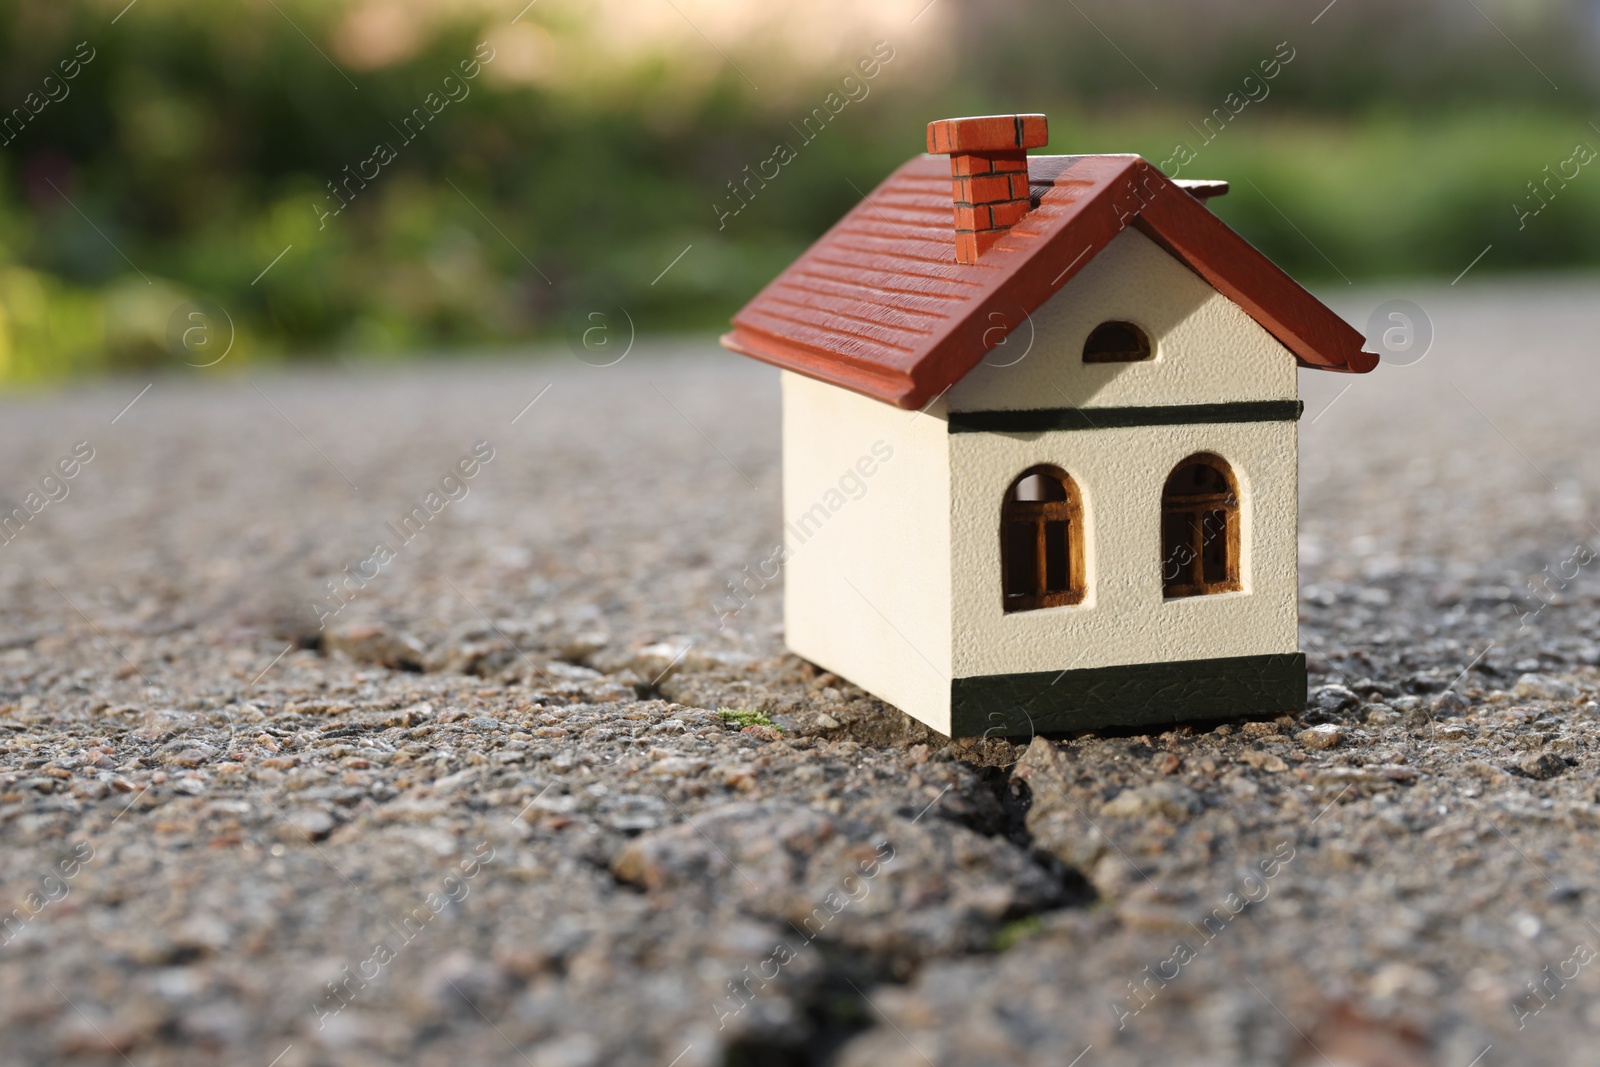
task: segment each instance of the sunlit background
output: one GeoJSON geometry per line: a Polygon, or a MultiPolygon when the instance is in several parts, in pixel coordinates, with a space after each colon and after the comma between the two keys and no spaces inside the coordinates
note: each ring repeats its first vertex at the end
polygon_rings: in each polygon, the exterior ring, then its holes
{"type": "Polygon", "coordinates": [[[927,120],[962,113],[1045,111],[1054,152],[1136,151],[1182,176],[1232,180],[1217,212],[1291,272],[1322,289],[1395,276],[1454,277],[1486,249],[1472,276],[1591,269],[1600,261],[1600,24],[1596,0],[1221,0],[809,0],[184,0],[26,0],[0,5],[0,381],[13,385],[180,364],[173,355],[173,313],[199,299],[224,312],[236,332],[221,374],[266,361],[400,357],[507,348],[560,338],[572,308],[610,300],[648,334],[712,330],[901,160],[920,150],[927,120]]]}

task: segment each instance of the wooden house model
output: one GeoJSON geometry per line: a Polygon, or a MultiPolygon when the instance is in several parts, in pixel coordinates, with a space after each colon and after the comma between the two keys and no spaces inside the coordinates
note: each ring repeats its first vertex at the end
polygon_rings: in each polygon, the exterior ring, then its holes
{"type": "Polygon", "coordinates": [[[902,165],[735,316],[725,347],[782,368],[785,631],[790,649],[950,736],[1003,736],[1301,710],[1307,694],[1297,631],[1297,368],[1363,373],[1378,364],[1358,333],[1214,216],[1203,203],[1226,183],[1172,181],[1137,155],[1027,156],[1047,141],[1044,115],[944,119],[928,126],[928,152],[902,165]]]}

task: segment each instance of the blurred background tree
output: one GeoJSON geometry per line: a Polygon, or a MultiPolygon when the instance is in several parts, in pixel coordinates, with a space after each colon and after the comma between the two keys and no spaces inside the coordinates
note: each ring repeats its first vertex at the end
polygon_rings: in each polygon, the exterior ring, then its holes
{"type": "Polygon", "coordinates": [[[172,364],[170,331],[188,300],[215,300],[238,329],[226,370],[254,360],[438,351],[525,343],[559,334],[572,311],[610,300],[647,332],[712,329],[892,168],[921,147],[925,121],[947,115],[1028,110],[1050,114],[1052,152],[1134,151],[1160,163],[1182,143],[1195,155],[1182,176],[1232,179],[1217,212],[1296,276],[1323,284],[1419,273],[1451,278],[1492,243],[1477,271],[1585,268],[1600,262],[1600,180],[1589,173],[1533,188],[1600,139],[1600,2],[1591,0],[1130,0],[921,0],[780,5],[746,0],[87,0],[9,0],[0,12],[0,382],[17,383],[172,364]],[[782,144],[795,152],[779,175],[736,200],[733,188],[782,144]],[[832,91],[852,100],[810,141],[799,128],[832,91]],[[890,58],[872,80],[843,81],[877,47],[890,58]],[[1238,114],[1236,101],[1261,89],[1260,63],[1288,52],[1294,55],[1238,114]],[[421,106],[428,121],[419,136],[402,125],[421,106]],[[393,153],[372,178],[372,161],[379,144],[393,153]],[[461,63],[493,56],[467,81],[461,63]]]}

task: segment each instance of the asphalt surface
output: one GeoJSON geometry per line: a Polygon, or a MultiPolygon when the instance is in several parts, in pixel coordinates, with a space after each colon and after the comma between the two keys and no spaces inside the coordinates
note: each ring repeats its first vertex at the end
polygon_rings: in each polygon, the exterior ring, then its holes
{"type": "Polygon", "coordinates": [[[1600,966],[1600,642],[1599,285],[1587,280],[1454,286],[1327,293],[1358,325],[1383,300],[1409,298],[1432,320],[1432,348],[1360,378],[1302,372],[1302,642],[1315,695],[1306,715],[1151,733],[953,744],[782,650],[780,586],[756,587],[730,615],[727,582],[769,557],[780,528],[776,374],[700,343],[642,343],[615,367],[588,367],[561,350],[522,358],[122,380],[0,402],[0,490],[36,511],[0,545],[0,1064],[655,1064],[1344,1064],[1454,1067],[1591,1062],[1600,966]]]}

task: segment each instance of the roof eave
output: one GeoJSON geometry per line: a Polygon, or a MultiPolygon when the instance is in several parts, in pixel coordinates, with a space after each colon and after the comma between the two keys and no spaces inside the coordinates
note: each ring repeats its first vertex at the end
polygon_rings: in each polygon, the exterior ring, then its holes
{"type": "MultiPolygon", "coordinates": [[[[1225,297],[1234,302],[1293,353],[1302,367],[1350,373],[1366,373],[1378,366],[1379,356],[1363,350],[1363,336],[1193,197],[1185,196],[1152,196],[1134,221],[1139,230],[1191,269],[1225,297]]],[[[1160,172],[1142,160],[1138,167],[1142,183],[1160,172]]]]}
{"type": "Polygon", "coordinates": [[[916,406],[911,402],[915,386],[909,377],[832,352],[827,352],[735,322],[734,329],[718,338],[722,347],[739,354],[855,392],[874,400],[903,408],[916,406]]]}

